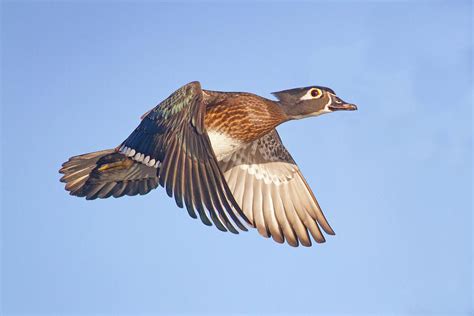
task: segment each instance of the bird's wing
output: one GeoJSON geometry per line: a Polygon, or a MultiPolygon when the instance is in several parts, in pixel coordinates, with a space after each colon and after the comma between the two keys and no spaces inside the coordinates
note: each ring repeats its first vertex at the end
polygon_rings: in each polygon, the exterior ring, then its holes
{"type": "Polygon", "coordinates": [[[120,146],[120,150],[137,161],[158,167],[159,184],[165,188],[170,197],[174,195],[177,205],[183,208],[183,202],[191,217],[196,218],[196,211],[205,225],[212,225],[206,213],[207,208],[211,219],[218,229],[238,233],[230,219],[242,230],[247,230],[237,216],[247,220],[230,191],[219,167],[204,126],[204,119],[206,108],[199,82],[192,82],[180,88],[144,116],[140,124],[120,146]]]}
{"type": "Polygon", "coordinates": [[[310,188],[293,159],[282,143],[277,131],[273,130],[268,134],[227,156],[223,160],[219,161],[219,165],[236,200],[247,217],[262,236],[271,237],[281,244],[286,239],[291,246],[298,246],[299,242],[305,246],[311,246],[308,230],[316,241],[320,243],[326,241],[319,227],[320,225],[327,234],[334,234],[310,188]]]}

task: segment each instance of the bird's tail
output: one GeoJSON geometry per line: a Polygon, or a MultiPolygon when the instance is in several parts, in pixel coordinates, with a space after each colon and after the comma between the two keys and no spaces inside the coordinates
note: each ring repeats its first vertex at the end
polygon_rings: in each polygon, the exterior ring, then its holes
{"type": "Polygon", "coordinates": [[[145,194],[158,186],[158,176],[159,169],[155,166],[150,166],[136,161],[120,152],[113,149],[104,150],[72,157],[67,162],[63,163],[62,168],[58,171],[64,175],[60,181],[66,183],[65,189],[70,192],[70,194],[88,199],[107,198],[111,196],[118,197],[125,195],[130,195],[145,194]]]}

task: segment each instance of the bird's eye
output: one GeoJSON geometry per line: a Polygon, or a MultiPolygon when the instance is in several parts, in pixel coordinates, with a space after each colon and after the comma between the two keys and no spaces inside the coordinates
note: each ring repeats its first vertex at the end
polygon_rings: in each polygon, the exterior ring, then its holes
{"type": "Polygon", "coordinates": [[[310,100],[322,98],[323,92],[321,89],[317,88],[310,88],[312,89],[306,90],[306,93],[299,99],[302,100],[310,100]]]}
{"type": "Polygon", "coordinates": [[[314,90],[313,88],[310,92],[311,96],[314,98],[318,98],[322,95],[322,91],[320,89],[316,88],[314,90]]]}

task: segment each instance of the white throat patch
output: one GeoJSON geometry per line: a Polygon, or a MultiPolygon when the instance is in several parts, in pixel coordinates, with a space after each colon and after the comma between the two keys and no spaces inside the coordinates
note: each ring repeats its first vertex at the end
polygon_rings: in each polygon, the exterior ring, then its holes
{"type": "Polygon", "coordinates": [[[319,112],[323,112],[321,114],[332,112],[329,108],[329,105],[333,102],[332,98],[332,94],[330,93],[328,93],[329,99],[322,111],[319,112]]]}

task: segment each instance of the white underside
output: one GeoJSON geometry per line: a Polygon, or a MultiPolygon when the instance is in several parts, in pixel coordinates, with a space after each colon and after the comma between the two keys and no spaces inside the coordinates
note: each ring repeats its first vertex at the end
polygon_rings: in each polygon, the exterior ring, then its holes
{"type": "Polygon", "coordinates": [[[217,159],[217,160],[221,160],[225,157],[237,150],[242,144],[239,140],[232,138],[225,134],[219,132],[213,131],[208,131],[208,135],[215,154],[217,159]]]}

